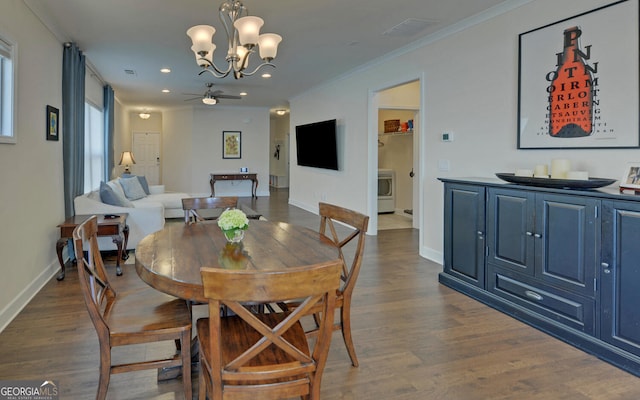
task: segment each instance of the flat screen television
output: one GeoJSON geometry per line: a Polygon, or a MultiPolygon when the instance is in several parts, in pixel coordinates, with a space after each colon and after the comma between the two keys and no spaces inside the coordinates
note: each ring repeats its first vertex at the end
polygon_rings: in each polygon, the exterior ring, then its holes
{"type": "Polygon", "coordinates": [[[336,119],[296,126],[297,160],[298,165],[303,166],[334,170],[338,170],[338,159],[336,119]]]}

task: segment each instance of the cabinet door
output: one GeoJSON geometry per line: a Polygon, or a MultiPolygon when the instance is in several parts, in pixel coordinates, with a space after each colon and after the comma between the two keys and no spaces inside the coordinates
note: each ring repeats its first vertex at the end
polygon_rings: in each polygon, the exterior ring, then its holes
{"type": "Polygon", "coordinates": [[[600,269],[601,283],[601,339],[623,349],[640,356],[640,215],[640,204],[621,201],[603,201],[602,230],[603,239],[602,262],[600,269]]]}
{"type": "Polygon", "coordinates": [[[546,194],[538,193],[536,197],[536,219],[534,235],[535,241],[536,277],[555,286],[591,297],[595,297],[595,282],[596,264],[599,259],[600,229],[599,219],[597,214],[600,201],[592,198],[577,196],[546,194]]]}
{"type": "Polygon", "coordinates": [[[453,184],[445,184],[444,259],[444,272],[481,288],[485,288],[485,262],[484,257],[485,242],[484,238],[485,228],[485,188],[480,186],[453,184]]]}
{"type": "Polygon", "coordinates": [[[534,239],[533,235],[535,206],[534,205],[535,193],[523,190],[501,189],[491,188],[489,192],[487,220],[488,262],[506,269],[533,276],[534,272],[534,239]]]}

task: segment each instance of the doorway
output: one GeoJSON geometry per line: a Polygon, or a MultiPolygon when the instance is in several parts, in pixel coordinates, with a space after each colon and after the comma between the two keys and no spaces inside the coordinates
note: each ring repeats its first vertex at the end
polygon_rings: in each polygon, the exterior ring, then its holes
{"type": "Polygon", "coordinates": [[[419,182],[417,174],[419,162],[419,154],[418,149],[420,126],[420,81],[416,80],[388,88],[383,89],[374,94],[375,108],[377,115],[377,155],[378,185],[380,185],[380,174],[393,175],[393,196],[386,196],[383,202],[378,196],[377,218],[378,230],[409,228],[419,228],[419,199],[418,192],[419,182]]]}
{"type": "Polygon", "coordinates": [[[160,132],[133,132],[132,139],[132,150],[135,157],[135,164],[130,167],[133,174],[140,175],[144,175],[150,185],[155,185],[160,184],[160,132]]]}

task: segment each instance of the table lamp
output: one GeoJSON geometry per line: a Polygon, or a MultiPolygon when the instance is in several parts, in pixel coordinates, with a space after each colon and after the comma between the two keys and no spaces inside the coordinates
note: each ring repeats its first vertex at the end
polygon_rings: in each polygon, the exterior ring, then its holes
{"type": "Polygon", "coordinates": [[[119,165],[125,165],[125,168],[124,173],[129,174],[130,172],[129,166],[136,163],[132,152],[130,151],[123,151],[120,158],[119,165]]]}

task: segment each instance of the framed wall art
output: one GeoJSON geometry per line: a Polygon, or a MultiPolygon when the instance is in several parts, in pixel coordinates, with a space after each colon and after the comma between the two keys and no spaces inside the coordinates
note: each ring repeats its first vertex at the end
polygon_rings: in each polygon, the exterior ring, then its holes
{"type": "Polygon", "coordinates": [[[639,19],[638,0],[623,0],[523,33],[519,35],[518,149],[533,149],[634,148],[640,147],[639,58],[639,19]]]}
{"type": "Polygon", "coordinates": [[[223,159],[241,159],[241,131],[223,131],[223,159]]]}
{"type": "Polygon", "coordinates": [[[57,141],[59,140],[59,111],[57,108],[47,105],[46,108],[46,140],[57,141]]]}

